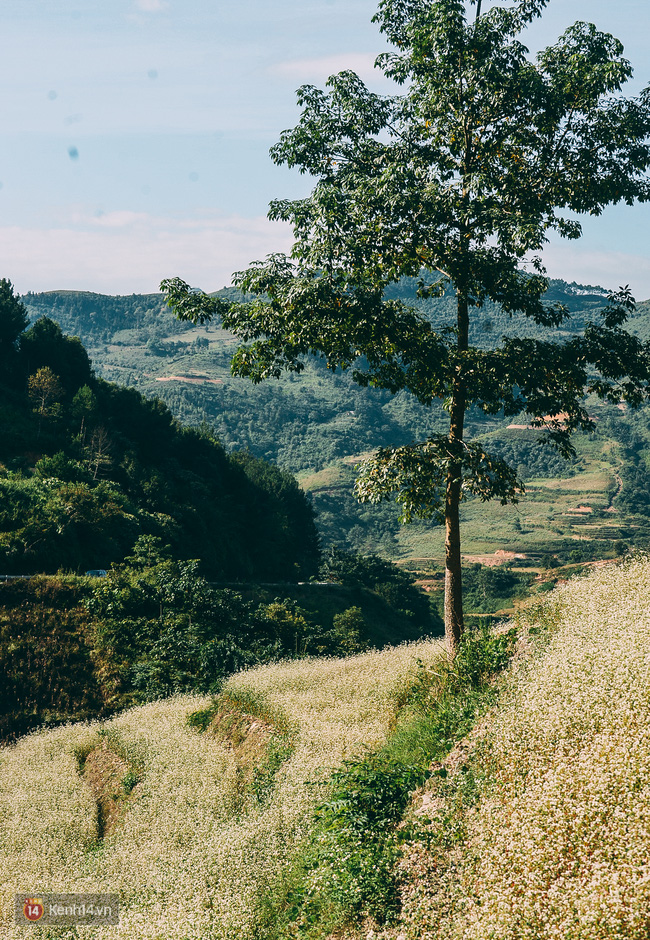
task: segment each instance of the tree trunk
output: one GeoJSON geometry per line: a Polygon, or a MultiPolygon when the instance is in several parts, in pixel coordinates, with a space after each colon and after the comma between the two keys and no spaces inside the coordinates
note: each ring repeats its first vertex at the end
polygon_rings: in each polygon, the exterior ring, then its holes
{"type": "Polygon", "coordinates": [[[445,515],[445,527],[446,531],[445,546],[446,563],[445,578],[445,599],[444,606],[445,634],[448,653],[451,658],[455,657],[464,628],[463,612],[461,550],[459,521],[460,479],[456,467],[450,468],[447,479],[445,515]]]}
{"type": "MultiPolygon", "coordinates": [[[[459,510],[462,488],[462,457],[466,395],[462,359],[460,355],[452,390],[450,412],[450,429],[449,440],[451,453],[455,459],[450,462],[446,482],[445,521],[445,596],[444,611],[446,643],[450,658],[455,656],[464,628],[462,588],[461,542],[460,535],[459,510]]],[[[457,295],[458,317],[458,351],[461,355],[468,347],[469,315],[467,297],[459,291],[457,295]]]]}

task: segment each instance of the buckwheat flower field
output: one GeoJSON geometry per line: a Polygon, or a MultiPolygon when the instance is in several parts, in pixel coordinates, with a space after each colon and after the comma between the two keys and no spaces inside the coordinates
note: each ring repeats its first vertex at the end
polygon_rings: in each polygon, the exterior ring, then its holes
{"type": "MultiPolygon", "coordinates": [[[[232,691],[247,691],[285,713],[297,730],[297,748],[280,769],[272,798],[264,805],[242,805],[232,752],[209,734],[201,735],[186,725],[188,714],[210,703],[205,698],[181,697],[135,708],[101,724],[74,725],[32,734],[0,752],[0,931],[8,940],[25,936],[25,927],[13,926],[13,895],[18,892],[37,897],[39,892],[117,892],[121,900],[120,925],[116,927],[53,928],[55,937],[82,936],[158,940],[255,940],[258,900],[294,852],[320,790],[314,784],[343,759],[384,741],[393,712],[395,692],[418,658],[430,663],[442,654],[442,645],[434,641],[341,659],[317,659],[273,665],[237,675],[227,685],[232,691]],[[98,836],[97,803],[79,772],[79,759],[103,742],[142,772],[132,799],[117,827],[103,838],[98,836]]],[[[48,927],[29,926],[35,936],[48,937],[48,927]]]]}
{"type": "Polygon", "coordinates": [[[556,620],[547,646],[515,669],[508,697],[484,720],[474,757],[478,794],[465,802],[463,835],[440,868],[420,845],[409,860],[411,882],[405,897],[403,935],[411,940],[489,940],[646,940],[650,935],[650,563],[638,559],[620,567],[609,566],[555,590],[544,616],[556,620]]]}

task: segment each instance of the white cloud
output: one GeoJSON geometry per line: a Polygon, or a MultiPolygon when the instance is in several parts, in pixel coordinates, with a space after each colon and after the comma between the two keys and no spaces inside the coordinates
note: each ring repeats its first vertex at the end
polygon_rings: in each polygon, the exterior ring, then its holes
{"type": "Polygon", "coordinates": [[[569,244],[550,244],[543,252],[543,259],[550,277],[561,278],[570,282],[601,286],[609,290],[615,290],[628,283],[638,302],[650,298],[650,257],[617,251],[596,251],[589,249],[575,247],[569,244]]]}
{"type": "Polygon", "coordinates": [[[149,13],[160,12],[168,8],[170,4],[164,0],[134,0],[135,6],[140,11],[149,13]]]}
{"type": "Polygon", "coordinates": [[[89,220],[83,215],[79,215],[76,220],[81,223],[87,222],[92,225],[104,228],[124,228],[131,227],[137,224],[148,224],[150,217],[145,213],[139,213],[128,210],[119,210],[106,213],[99,213],[89,220]]]}
{"type": "Polygon", "coordinates": [[[65,225],[49,230],[21,227],[0,227],[0,256],[3,260],[2,276],[8,277],[20,293],[60,289],[85,290],[114,294],[145,293],[156,292],[162,278],[177,276],[205,290],[214,290],[230,284],[232,273],[273,252],[291,250],[291,232],[286,224],[269,222],[265,217],[249,218],[206,212],[199,218],[162,218],[124,211],[97,217],[76,215],[65,225]]]}
{"type": "Polygon", "coordinates": [[[365,81],[382,77],[380,72],[373,67],[376,57],[374,53],[346,53],[329,56],[292,60],[272,65],[269,70],[271,74],[284,76],[301,81],[325,81],[329,76],[345,70],[351,70],[355,72],[365,81]]]}
{"type": "MultiPolygon", "coordinates": [[[[273,252],[290,251],[292,240],[289,225],[269,222],[265,217],[226,216],[211,210],[184,216],[158,216],[127,210],[118,210],[96,215],[78,208],[63,213],[55,227],[0,226],[1,276],[10,278],[19,292],[72,289],[111,293],[154,292],[164,277],[180,276],[190,283],[207,290],[218,289],[230,283],[232,273],[273,252]]],[[[596,251],[564,243],[548,245],[543,256],[550,276],[613,289],[628,283],[638,301],[650,298],[650,257],[618,251],[596,251]]]]}

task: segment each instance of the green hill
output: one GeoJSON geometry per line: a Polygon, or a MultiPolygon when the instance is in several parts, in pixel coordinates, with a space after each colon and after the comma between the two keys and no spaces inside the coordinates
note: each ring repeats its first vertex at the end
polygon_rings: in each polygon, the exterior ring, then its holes
{"type": "MultiPolygon", "coordinates": [[[[243,448],[296,474],[318,513],[318,527],[324,545],[338,544],[351,551],[374,552],[421,569],[443,560],[443,531],[432,525],[399,526],[393,505],[359,506],[352,494],[355,464],[361,456],[379,446],[404,444],[444,429],[446,416],[440,407],[424,408],[403,392],[392,398],[388,393],[356,387],[346,374],[332,374],[317,361],[309,362],[303,374],[256,386],[230,375],[229,362],[237,340],[216,325],[188,328],[174,319],[162,305],[162,295],[111,297],[78,292],[54,292],[24,296],[31,316],[47,313],[81,336],[89,348],[96,370],[106,378],[163,400],[185,425],[209,424],[227,452],[243,448]]],[[[646,547],[650,539],[649,482],[645,472],[650,458],[650,410],[629,412],[594,401],[590,406],[598,427],[593,437],[577,436],[578,459],[568,464],[554,452],[537,444],[537,434],[526,429],[525,422],[470,413],[468,418],[471,435],[489,435],[491,449],[516,465],[528,488],[517,507],[468,503],[464,505],[464,548],[470,561],[505,552],[527,555],[532,568],[550,553],[564,563],[578,563],[614,553],[613,545],[646,547]]],[[[559,332],[580,332],[606,301],[603,289],[551,280],[548,299],[564,303],[572,314],[559,332]]],[[[510,319],[496,306],[487,304],[473,326],[472,342],[489,347],[512,328],[510,319]]],[[[391,290],[414,303],[438,326],[447,324],[452,313],[451,297],[417,300],[415,279],[405,279],[391,290]]],[[[641,303],[627,326],[644,338],[650,337],[650,302],[641,303]]],[[[528,336],[548,336],[548,329],[524,323],[528,336]]]]}
{"type": "Polygon", "coordinates": [[[14,738],[37,725],[110,714],[129,705],[183,692],[212,692],[227,675],[246,666],[315,653],[354,651],[435,633],[440,623],[411,578],[384,561],[338,556],[338,572],[330,566],[325,576],[332,584],[312,585],[322,560],[312,505],[291,474],[247,452],[227,453],[208,429],[182,427],[163,403],[96,377],[80,339],[66,336],[56,322],[44,316],[28,328],[23,310],[4,280],[0,286],[0,600],[0,741],[14,738]]]}
{"type": "Polygon", "coordinates": [[[230,456],[207,430],[182,427],[162,402],[147,399],[134,389],[117,386],[95,376],[87,352],[78,338],[66,336],[55,321],[42,317],[27,330],[19,330],[1,351],[0,411],[3,433],[0,439],[0,574],[104,569],[124,558],[140,534],[161,538],[176,558],[200,558],[204,575],[219,580],[300,580],[315,574],[320,558],[312,508],[290,474],[247,453],[230,456]]]}

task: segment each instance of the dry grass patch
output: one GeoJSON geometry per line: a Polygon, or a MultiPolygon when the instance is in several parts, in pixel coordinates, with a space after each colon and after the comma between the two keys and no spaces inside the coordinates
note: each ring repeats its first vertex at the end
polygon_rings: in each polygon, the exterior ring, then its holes
{"type": "Polygon", "coordinates": [[[139,774],[121,757],[109,748],[104,740],[89,752],[80,762],[80,774],[89,787],[97,805],[97,833],[99,839],[109,835],[122,818],[130,802],[136,797],[139,774]]]}

